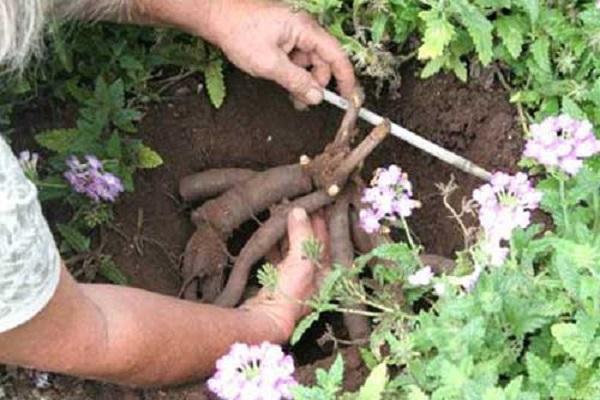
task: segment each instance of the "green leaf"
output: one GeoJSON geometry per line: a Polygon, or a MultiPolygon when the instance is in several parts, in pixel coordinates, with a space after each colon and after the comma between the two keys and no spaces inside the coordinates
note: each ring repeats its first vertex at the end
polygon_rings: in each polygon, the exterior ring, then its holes
{"type": "Polygon", "coordinates": [[[137,164],[138,168],[146,169],[150,169],[155,168],[163,164],[163,161],[159,154],[147,146],[141,145],[138,152],[138,162],[137,164]]]}
{"type": "Polygon", "coordinates": [[[375,18],[371,27],[371,31],[372,39],[374,43],[378,43],[382,40],[389,17],[386,13],[379,13],[375,18]]]}
{"type": "Polygon", "coordinates": [[[320,317],[320,313],[316,312],[312,312],[307,316],[305,317],[298,323],[290,340],[290,345],[295,345],[301,338],[304,334],[320,317]]]}
{"type": "Polygon", "coordinates": [[[398,243],[389,243],[383,244],[374,249],[370,254],[371,256],[393,261],[405,268],[416,266],[418,261],[417,261],[411,248],[405,243],[400,242],[398,243]]]}
{"type": "Polygon", "coordinates": [[[430,77],[434,75],[440,71],[444,65],[445,57],[438,57],[433,59],[432,59],[427,62],[421,73],[421,78],[425,79],[430,77]]]}
{"type": "Polygon", "coordinates": [[[550,385],[552,381],[552,370],[550,366],[541,358],[534,353],[528,352],[526,355],[526,365],[529,378],[530,381],[536,384],[545,385],[550,385]]]}
{"type": "Polygon", "coordinates": [[[223,73],[223,63],[220,58],[211,62],[204,71],[206,88],[210,99],[215,108],[220,108],[222,105],[226,94],[226,90],[223,73]]]}
{"type": "Polygon", "coordinates": [[[78,135],[78,129],[57,129],[55,130],[46,131],[36,135],[35,138],[36,142],[45,148],[56,152],[60,154],[67,154],[71,149],[72,144],[78,135]]]}
{"type": "Polygon", "coordinates": [[[538,67],[548,74],[552,72],[550,57],[550,42],[548,38],[544,36],[539,38],[532,43],[531,48],[531,52],[534,60],[538,67]]]}
{"type": "Polygon", "coordinates": [[[61,224],[57,224],[57,228],[59,232],[63,238],[75,252],[84,252],[89,251],[91,242],[91,240],[82,235],[78,230],[73,227],[69,225],[61,224]]]}
{"type": "Polygon", "coordinates": [[[434,59],[442,55],[446,46],[450,43],[455,33],[453,25],[442,15],[436,11],[425,11],[418,14],[425,22],[425,30],[422,44],[418,51],[418,59],[434,59]]]}
{"type": "Polygon", "coordinates": [[[496,22],[496,27],[498,35],[508,50],[512,57],[516,59],[520,56],[524,42],[524,33],[526,29],[523,27],[522,20],[516,16],[500,16],[496,22]]]}
{"type": "Polygon", "coordinates": [[[553,335],[566,353],[573,357],[577,365],[586,368],[591,366],[598,352],[596,347],[598,340],[593,340],[595,332],[595,326],[588,326],[588,324],[576,323],[557,323],[552,326],[551,331],[553,335]]]}
{"type": "Polygon", "coordinates": [[[129,283],[127,278],[112,259],[109,257],[103,257],[101,261],[99,266],[98,273],[113,284],[122,285],[126,285],[129,283]]]}
{"type": "Polygon", "coordinates": [[[538,19],[540,12],[540,7],[539,0],[516,0],[516,4],[520,5],[527,13],[532,23],[535,23],[538,19]]]}
{"type": "Polygon", "coordinates": [[[429,400],[429,396],[421,390],[418,386],[414,385],[412,385],[408,387],[409,392],[408,393],[407,400],[429,400]]]}
{"type": "Polygon", "coordinates": [[[359,392],[357,400],[380,400],[388,380],[387,366],[385,362],[383,362],[373,369],[367,378],[367,379],[361,388],[359,392]]]}
{"type": "Polygon", "coordinates": [[[567,96],[562,96],[562,112],[574,118],[583,119],[588,119],[585,113],[571,98],[567,96]]]}
{"type": "Polygon", "coordinates": [[[493,55],[493,36],[492,38],[493,25],[479,9],[465,0],[455,0],[450,3],[457,11],[461,17],[462,22],[472,39],[480,60],[483,65],[487,65],[491,62],[493,55]]]}

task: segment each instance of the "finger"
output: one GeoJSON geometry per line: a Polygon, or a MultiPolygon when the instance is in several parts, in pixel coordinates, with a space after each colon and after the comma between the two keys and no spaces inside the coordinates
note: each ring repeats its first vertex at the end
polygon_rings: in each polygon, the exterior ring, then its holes
{"type": "Polygon", "coordinates": [[[290,248],[289,255],[291,257],[300,259],[303,255],[303,247],[304,243],[314,237],[314,233],[311,224],[310,220],[305,210],[301,208],[295,208],[289,213],[288,220],[288,236],[290,248]]]}
{"type": "Polygon", "coordinates": [[[274,68],[270,72],[270,78],[274,80],[289,91],[293,96],[305,103],[313,105],[320,103],[323,98],[322,88],[319,84],[307,70],[293,63],[290,59],[288,55],[278,48],[277,51],[277,61],[274,68]]]}
{"type": "Polygon", "coordinates": [[[321,27],[317,25],[315,25],[309,38],[298,43],[298,48],[306,52],[314,52],[330,67],[331,71],[337,82],[340,94],[346,98],[351,98],[353,90],[356,85],[356,79],[354,73],[353,67],[347,55],[338,41],[321,27]]]}
{"type": "Polygon", "coordinates": [[[290,55],[290,58],[293,63],[300,67],[306,68],[310,66],[311,64],[311,59],[310,54],[303,51],[294,50],[290,55]]]}
{"type": "Polygon", "coordinates": [[[313,66],[311,73],[316,81],[323,87],[326,87],[331,79],[332,73],[331,68],[318,54],[313,52],[310,56],[311,65],[313,66]]]}
{"type": "Polygon", "coordinates": [[[329,251],[330,246],[328,230],[326,220],[322,211],[320,211],[312,215],[311,222],[313,231],[316,239],[321,243],[322,247],[322,251],[320,257],[321,265],[327,267],[330,263],[330,249],[329,251]]]}
{"type": "Polygon", "coordinates": [[[280,264],[283,259],[279,244],[275,244],[265,255],[265,260],[269,263],[273,265],[277,265],[280,264]]]}

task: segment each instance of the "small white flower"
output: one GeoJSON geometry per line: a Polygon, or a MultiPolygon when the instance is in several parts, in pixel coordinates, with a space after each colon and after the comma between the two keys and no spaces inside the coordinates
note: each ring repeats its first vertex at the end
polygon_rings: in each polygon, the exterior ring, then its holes
{"type": "Polygon", "coordinates": [[[408,281],[411,285],[416,286],[425,286],[430,284],[434,275],[430,266],[426,266],[408,277],[408,281]]]}
{"type": "Polygon", "coordinates": [[[441,297],[445,295],[446,291],[446,286],[444,283],[440,282],[434,284],[434,292],[437,296],[441,297]]]}

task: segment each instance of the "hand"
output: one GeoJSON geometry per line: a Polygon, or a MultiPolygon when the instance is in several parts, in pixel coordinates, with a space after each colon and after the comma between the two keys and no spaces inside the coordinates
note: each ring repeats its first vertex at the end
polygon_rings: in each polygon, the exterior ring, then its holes
{"type": "Polygon", "coordinates": [[[319,103],[322,99],[322,90],[334,75],[343,96],[349,98],[356,83],[352,65],[339,43],[320,26],[317,22],[304,12],[294,12],[289,6],[270,0],[223,0],[211,8],[210,23],[214,41],[234,64],[251,75],[273,80],[288,90],[297,100],[310,105],[319,103]],[[312,66],[310,73],[304,68],[312,66]]]}
{"type": "Polygon", "coordinates": [[[310,310],[301,302],[309,299],[316,291],[319,283],[329,270],[328,253],[329,238],[325,221],[321,216],[314,216],[311,221],[303,209],[293,209],[288,218],[288,235],[290,247],[287,257],[278,266],[278,272],[277,287],[275,291],[262,289],[257,296],[247,301],[242,307],[246,308],[260,316],[266,317],[278,331],[281,342],[287,341],[292,334],[297,321],[310,310]],[[311,238],[315,238],[323,244],[322,261],[319,266],[315,265],[303,255],[303,243],[311,238]]]}

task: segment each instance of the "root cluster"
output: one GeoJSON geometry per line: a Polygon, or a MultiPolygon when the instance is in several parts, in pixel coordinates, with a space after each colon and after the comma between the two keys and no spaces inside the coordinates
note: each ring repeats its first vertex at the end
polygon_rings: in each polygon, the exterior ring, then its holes
{"type": "MultiPolygon", "coordinates": [[[[236,306],[242,298],[252,267],[269,253],[285,237],[287,214],[293,207],[303,207],[309,214],[326,207],[331,241],[332,262],[351,268],[358,242],[366,239],[358,237],[356,195],[361,189],[354,176],[364,160],[389,134],[390,126],[388,120],[376,127],[353,149],[352,143],[357,134],[356,122],[363,99],[362,91],[356,90],[350,105],[343,118],[334,140],[314,160],[302,155],[298,164],[280,166],[261,172],[242,169],[213,169],[185,177],[180,181],[180,193],[184,200],[191,201],[213,197],[194,210],[191,218],[197,229],[186,245],[182,272],[184,280],[180,294],[185,298],[230,307],[236,306]],[[231,256],[227,250],[227,240],[240,225],[266,210],[270,210],[270,216],[251,237],[237,256],[231,256]],[[225,282],[225,269],[232,263],[232,269],[225,282]]],[[[344,317],[351,339],[364,339],[369,333],[369,324],[362,316],[351,315],[344,317]]]]}

